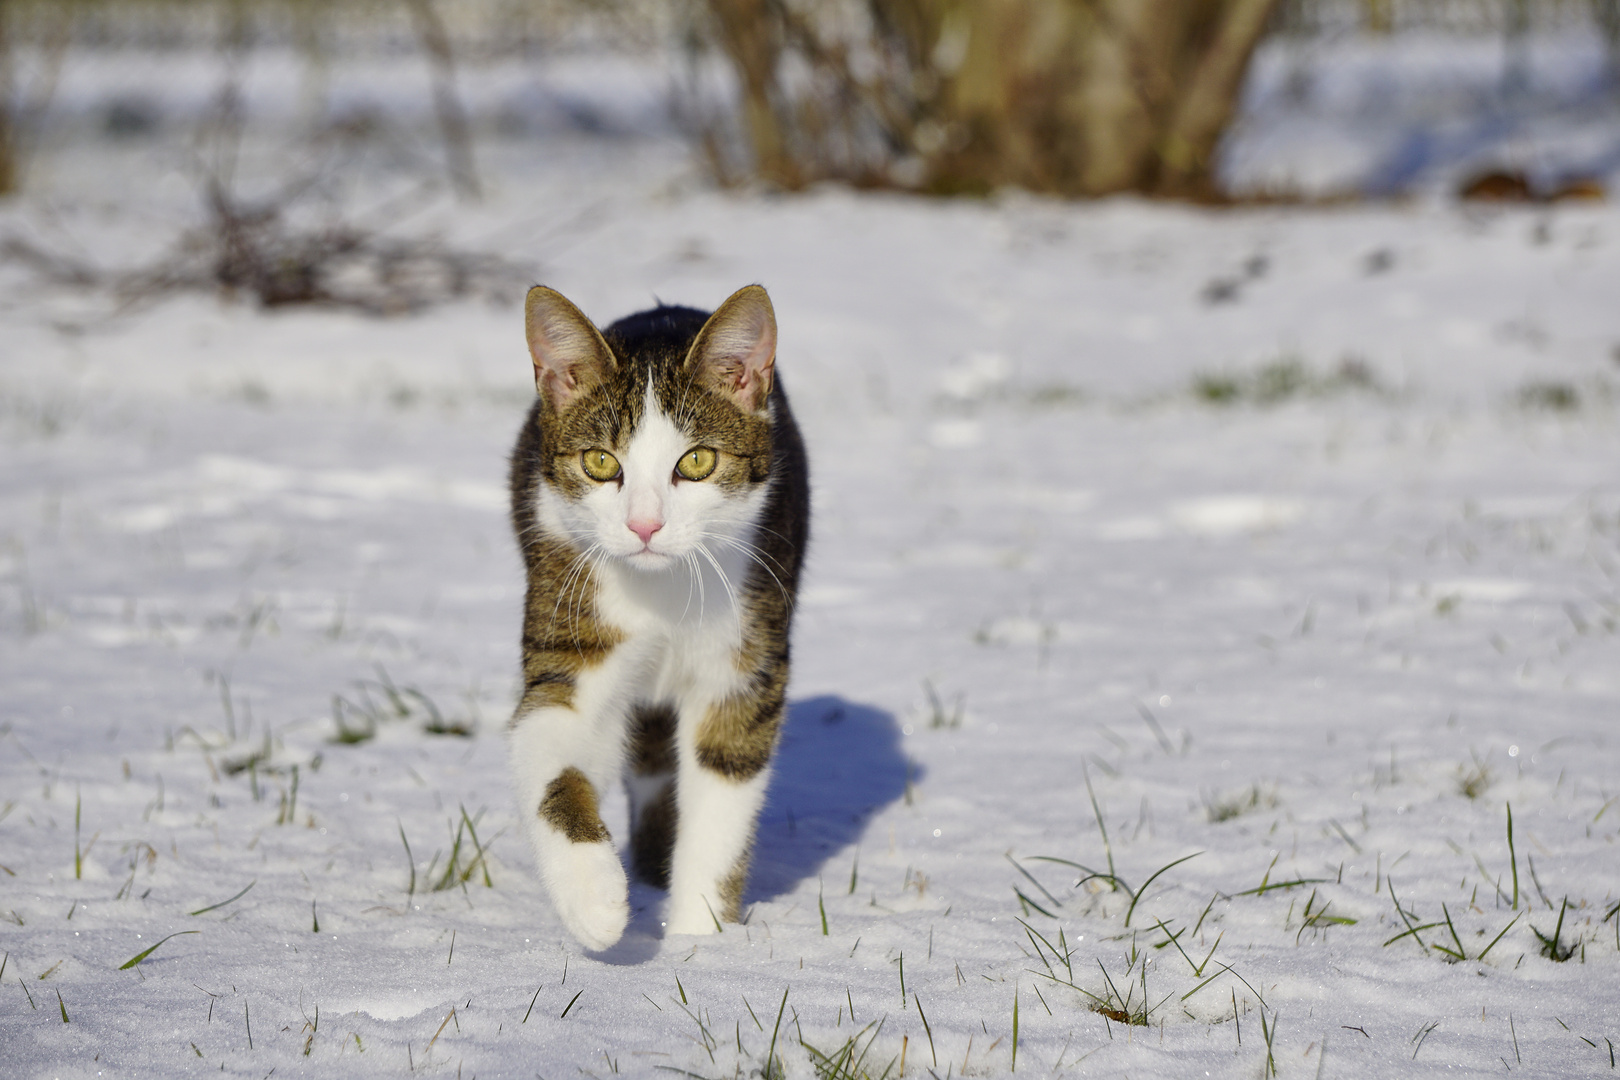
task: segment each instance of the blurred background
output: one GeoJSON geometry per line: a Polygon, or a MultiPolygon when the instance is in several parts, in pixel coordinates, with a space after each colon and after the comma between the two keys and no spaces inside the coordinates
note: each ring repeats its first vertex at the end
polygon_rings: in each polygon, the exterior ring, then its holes
{"type": "Polygon", "coordinates": [[[1322,200],[1438,191],[1498,198],[1600,197],[1620,154],[1620,0],[672,0],[3,0],[0,16],[0,192],[72,190],[80,145],[112,142],[182,167],[190,179],[229,194],[244,178],[234,169],[244,131],[277,140],[280,181],[291,179],[289,151],[330,173],[380,155],[391,173],[433,178],[460,200],[477,200],[488,177],[480,155],[560,141],[679,143],[712,182],[796,189],[822,181],[946,194],[981,194],[1007,185],[1076,197],[1128,192],[1193,199],[1322,200]]]}

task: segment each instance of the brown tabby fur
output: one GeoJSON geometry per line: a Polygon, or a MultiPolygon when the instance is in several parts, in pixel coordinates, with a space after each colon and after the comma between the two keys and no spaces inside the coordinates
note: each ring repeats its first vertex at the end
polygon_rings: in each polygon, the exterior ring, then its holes
{"type": "MultiPolygon", "coordinates": [[[[623,637],[598,619],[594,571],[567,540],[547,535],[536,520],[532,495],[542,481],[576,499],[592,484],[580,466],[581,451],[598,446],[616,452],[627,443],[641,417],[649,386],[663,411],[719,455],[711,481],[732,490],[773,481],[754,540],[762,565],[754,564],[738,589],[743,635],[732,662],[747,678],[745,690],[713,706],[696,731],[699,765],[736,781],[756,776],[770,761],[783,717],[790,659],[789,628],[808,531],[809,496],[804,448],[779,380],[771,380],[751,410],[726,393],[727,370],[704,370],[690,360],[701,353],[706,313],[686,308],[662,307],[620,320],[601,333],[608,362],[575,372],[579,383],[562,409],[542,392],[530,412],[511,457],[512,520],[528,570],[522,637],[524,692],[512,724],[542,705],[572,707],[577,675],[606,658],[623,637]]],[[[665,886],[678,816],[671,782],[644,805],[632,827],[632,862],[639,877],[665,886]]],[[[669,703],[643,701],[632,709],[628,760],[631,771],[643,777],[673,777],[675,714],[669,703]]],[[[570,837],[606,837],[598,812],[598,793],[577,769],[554,780],[537,812],[570,837]]],[[[747,852],[721,885],[722,918],[737,920],[749,862],[747,852]]]]}

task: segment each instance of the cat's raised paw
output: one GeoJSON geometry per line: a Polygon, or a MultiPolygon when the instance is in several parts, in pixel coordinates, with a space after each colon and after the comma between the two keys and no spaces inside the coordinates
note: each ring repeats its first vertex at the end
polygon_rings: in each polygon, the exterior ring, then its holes
{"type": "Polygon", "coordinates": [[[609,948],[619,941],[629,921],[628,888],[626,873],[610,842],[571,844],[560,856],[548,876],[548,884],[556,909],[570,933],[587,949],[598,951],[609,948]]]}

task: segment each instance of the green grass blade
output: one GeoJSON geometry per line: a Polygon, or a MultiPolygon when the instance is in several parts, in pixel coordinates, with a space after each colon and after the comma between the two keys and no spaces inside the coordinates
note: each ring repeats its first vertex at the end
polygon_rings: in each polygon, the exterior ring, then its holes
{"type": "Polygon", "coordinates": [[[120,966],[117,970],[126,970],[136,966],[149,956],[170,939],[187,934],[197,934],[202,932],[197,930],[187,930],[171,934],[163,938],[153,945],[139,953],[120,966]]]}
{"type": "Polygon", "coordinates": [[[1171,868],[1198,856],[1203,852],[1196,852],[1175,860],[1161,868],[1148,878],[1133,896],[1132,901],[1127,910],[1124,922],[1124,927],[1129,927],[1132,914],[1135,907],[1151,883],[1171,868]]]}
{"type": "Polygon", "coordinates": [[[488,867],[485,851],[476,833],[475,822],[466,812],[464,805],[460,806],[461,816],[470,836],[476,852],[476,858],[473,864],[467,868],[466,876],[470,876],[475,866],[482,869],[483,882],[488,889],[493,887],[488,867]]]}
{"type": "Polygon", "coordinates": [[[410,878],[408,888],[408,897],[413,897],[416,885],[416,873],[414,860],[401,822],[396,819],[402,841],[407,854],[407,858],[410,870],[410,878]]]}
{"type": "Polygon", "coordinates": [[[1514,917],[1492,941],[1486,946],[1477,959],[1482,961],[1491,950],[1506,934],[1521,917],[1524,913],[1520,912],[1514,916],[1514,917]]]}
{"type": "Polygon", "coordinates": [[[1117,881],[1117,877],[1111,847],[1102,813],[1089,776],[1089,771],[1082,759],[1082,771],[1088,793],[1105,847],[1105,853],[1108,861],[1110,878],[1117,881]]]}
{"type": "Polygon", "coordinates": [[[772,1080],[776,1076],[774,1051],[790,988],[785,987],[778,1013],[773,1029],[769,1048],[767,1054],[764,1072],[767,1080],[772,1080]]]}
{"type": "Polygon", "coordinates": [[[1446,905],[1442,902],[1442,908],[1445,923],[1457,947],[1455,955],[1461,960],[1466,960],[1465,949],[1456,930],[1446,905]]]}
{"type": "Polygon", "coordinates": [[[1507,801],[1506,806],[1507,821],[1506,828],[1507,843],[1509,847],[1512,870],[1513,892],[1511,905],[1514,910],[1518,910],[1519,888],[1519,881],[1513,831],[1513,821],[1511,807],[1511,803],[1507,801]]]}
{"type": "Polygon", "coordinates": [[[935,1050],[930,1026],[920,1001],[920,996],[914,994],[913,997],[918,1007],[919,1016],[920,1016],[928,1038],[933,1065],[937,1068],[937,1054],[935,1050]]]}
{"type": "Polygon", "coordinates": [[[1011,864],[1027,879],[1056,907],[1062,907],[1061,902],[1046,889],[1028,870],[1023,867],[1011,856],[1010,851],[1003,854],[1011,864]]]}
{"type": "Polygon", "coordinates": [[[1444,925],[1440,921],[1411,927],[1407,930],[1389,939],[1383,943],[1383,947],[1387,947],[1397,941],[1409,936],[1414,936],[1420,945],[1424,944],[1417,934],[1422,931],[1444,925]]]}
{"type": "Polygon", "coordinates": [[[1051,918],[1057,917],[1048,911],[1026,895],[1015,885],[1013,888],[1015,893],[1019,898],[1022,903],[1051,918]]]}
{"type": "Polygon", "coordinates": [[[256,884],[256,878],[240,892],[221,902],[198,909],[189,913],[192,916],[197,916],[226,906],[241,898],[256,884]]]}
{"type": "Polygon", "coordinates": [[[1013,1012],[1012,1035],[1012,1052],[1011,1071],[1016,1073],[1016,1062],[1019,1039],[1019,999],[1018,992],[1015,985],[1015,998],[1013,1012]]]}
{"type": "Polygon", "coordinates": [[[1313,885],[1329,882],[1327,878],[1313,879],[1300,878],[1288,881],[1273,883],[1266,882],[1252,889],[1233,894],[1235,896],[1262,895],[1270,891],[1298,887],[1309,884],[1313,885]]]}

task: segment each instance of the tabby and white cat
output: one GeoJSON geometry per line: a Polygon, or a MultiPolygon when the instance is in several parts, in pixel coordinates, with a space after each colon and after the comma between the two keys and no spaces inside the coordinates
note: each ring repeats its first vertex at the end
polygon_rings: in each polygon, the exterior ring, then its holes
{"type": "Polygon", "coordinates": [[[522,642],[524,690],[509,729],[510,759],[521,810],[546,888],[568,930],[589,949],[605,949],[620,939],[629,918],[626,874],[599,811],[600,799],[623,774],[631,799],[630,859],[640,878],[669,890],[667,933],[711,933],[738,917],[769,765],[784,712],[793,603],[808,532],[808,473],[803,445],[774,367],[777,332],[772,305],[763,287],[743,287],[712,314],[666,305],[626,317],[600,331],[563,295],[538,285],[526,297],[526,327],[538,394],[511,456],[512,519],[528,572],[522,642]]]}

